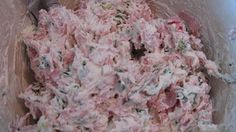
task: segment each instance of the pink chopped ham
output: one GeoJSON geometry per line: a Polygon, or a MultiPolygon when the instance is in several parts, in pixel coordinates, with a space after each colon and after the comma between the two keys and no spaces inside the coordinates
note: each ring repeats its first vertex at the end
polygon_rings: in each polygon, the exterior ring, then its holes
{"type": "Polygon", "coordinates": [[[35,129],[36,126],[34,125],[26,125],[29,123],[30,115],[31,117],[30,113],[25,114],[22,118],[21,116],[21,118],[17,117],[17,120],[13,122],[9,125],[9,128],[13,131],[25,132],[29,132],[33,130],[31,129],[35,129]]]}
{"type": "Polygon", "coordinates": [[[150,100],[147,102],[147,106],[153,109],[158,112],[161,112],[170,108],[174,107],[177,102],[176,94],[173,92],[165,92],[167,93],[163,93],[158,96],[159,97],[154,97],[150,100]]]}
{"type": "Polygon", "coordinates": [[[24,41],[27,47],[27,52],[30,59],[31,69],[34,71],[36,82],[28,87],[20,96],[25,102],[25,106],[30,110],[27,114],[11,125],[11,131],[43,131],[84,132],[88,131],[95,132],[163,132],[174,131],[183,132],[190,131],[196,128],[204,130],[214,130],[218,127],[212,122],[212,105],[209,93],[211,88],[204,74],[201,70],[203,68],[207,70],[209,74],[216,76],[220,76],[217,65],[212,61],[208,60],[205,54],[200,50],[202,46],[201,40],[198,38],[200,25],[196,20],[184,12],[180,13],[180,18],[175,17],[167,19],[158,18],[154,19],[153,15],[149,7],[144,0],[83,0],[74,11],[61,7],[52,8],[49,12],[41,10],[37,29],[29,28],[23,34],[24,41]],[[31,124],[24,120],[32,118],[36,121],[31,124]],[[190,29],[190,34],[186,29],[184,20],[190,29]]]}
{"type": "Polygon", "coordinates": [[[64,58],[64,62],[65,64],[69,64],[73,62],[74,56],[75,56],[73,52],[69,51],[67,52],[66,52],[63,58],[64,58]]]}

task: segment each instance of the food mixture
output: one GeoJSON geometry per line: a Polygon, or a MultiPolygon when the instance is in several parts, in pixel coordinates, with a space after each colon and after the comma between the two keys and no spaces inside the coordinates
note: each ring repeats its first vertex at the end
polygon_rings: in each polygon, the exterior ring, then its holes
{"type": "Polygon", "coordinates": [[[70,10],[63,7],[56,7],[47,12],[41,9],[38,27],[27,29],[23,34],[32,70],[34,71],[36,82],[28,87],[20,96],[25,102],[25,106],[30,110],[24,117],[20,118],[10,126],[12,131],[25,132],[30,132],[34,131],[43,132],[54,132],[58,131],[67,132],[180,132],[187,132],[196,130],[205,131],[217,130],[217,126],[213,124],[212,117],[213,108],[209,93],[211,88],[206,77],[206,73],[215,76],[219,76],[218,68],[215,63],[207,59],[205,55],[201,50],[203,46],[200,39],[188,31],[183,21],[178,17],[174,17],[169,19],[155,18],[150,9],[144,0],[85,0],[81,2],[76,10],[70,10]],[[27,122],[31,119],[31,124],[27,122]]]}

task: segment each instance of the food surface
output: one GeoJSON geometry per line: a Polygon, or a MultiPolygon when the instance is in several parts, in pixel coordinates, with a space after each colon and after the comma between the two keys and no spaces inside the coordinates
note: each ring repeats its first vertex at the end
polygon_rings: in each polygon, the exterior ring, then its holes
{"type": "Polygon", "coordinates": [[[215,63],[207,59],[205,55],[201,50],[202,46],[201,40],[193,34],[189,33],[183,21],[179,17],[174,17],[169,19],[155,18],[150,9],[144,0],[88,0],[81,1],[76,11],[69,10],[64,7],[56,7],[47,12],[43,10],[40,13],[38,28],[29,28],[23,34],[25,43],[27,47],[27,52],[31,63],[31,67],[35,74],[35,78],[37,82],[31,85],[20,95],[29,111],[24,117],[20,118],[10,126],[13,131],[31,132],[32,131],[52,132],[56,131],[71,132],[167,132],[185,132],[197,130],[204,131],[215,131],[218,127],[212,123],[212,114],[213,110],[209,92],[211,88],[206,77],[206,73],[215,76],[219,76],[218,68],[215,63]],[[31,123],[27,123],[30,118],[34,119],[31,123]]]}

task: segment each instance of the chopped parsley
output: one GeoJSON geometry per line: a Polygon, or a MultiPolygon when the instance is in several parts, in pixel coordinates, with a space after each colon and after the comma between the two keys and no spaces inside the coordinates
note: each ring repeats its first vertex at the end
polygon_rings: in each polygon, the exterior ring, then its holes
{"type": "Polygon", "coordinates": [[[69,77],[73,74],[71,72],[67,71],[62,73],[64,74],[64,75],[68,77],[69,77]]]}
{"type": "Polygon", "coordinates": [[[80,87],[80,86],[76,84],[77,85],[74,85],[75,90],[76,89],[79,89],[80,87]]]}
{"type": "Polygon", "coordinates": [[[107,10],[108,8],[108,10],[112,8],[113,5],[111,3],[103,2],[99,5],[105,10],[107,10]]]}
{"type": "Polygon", "coordinates": [[[192,92],[188,94],[189,98],[191,98],[190,102],[193,106],[197,105],[197,93],[192,92]]]}
{"type": "Polygon", "coordinates": [[[82,63],[83,66],[86,66],[87,64],[88,63],[84,60],[82,63]]]}
{"type": "Polygon", "coordinates": [[[181,52],[185,51],[187,47],[187,45],[183,40],[182,38],[178,43],[178,45],[177,50],[181,52]]]}
{"type": "Polygon", "coordinates": [[[115,68],[115,71],[118,72],[122,73],[127,71],[127,70],[120,68],[115,68]]]}
{"type": "Polygon", "coordinates": [[[41,57],[41,61],[39,67],[42,69],[49,69],[50,67],[49,61],[48,60],[46,56],[42,56],[44,57],[41,57]]]}
{"type": "Polygon", "coordinates": [[[94,52],[92,51],[96,48],[92,46],[90,46],[89,49],[90,54],[92,52],[94,52]]]}
{"type": "Polygon", "coordinates": [[[162,72],[165,74],[168,74],[166,73],[171,74],[172,73],[170,69],[166,69],[162,72]]]}
{"type": "Polygon", "coordinates": [[[125,23],[125,22],[129,17],[128,13],[126,11],[122,11],[118,9],[117,8],[117,12],[113,20],[118,24],[116,25],[119,25],[123,23],[125,23]]]}
{"type": "Polygon", "coordinates": [[[58,51],[58,58],[61,63],[63,59],[62,56],[62,52],[60,51],[58,51]]]}

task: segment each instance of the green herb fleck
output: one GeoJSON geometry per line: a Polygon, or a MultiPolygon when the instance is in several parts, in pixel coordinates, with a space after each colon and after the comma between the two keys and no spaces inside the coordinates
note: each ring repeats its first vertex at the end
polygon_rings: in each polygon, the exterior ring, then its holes
{"type": "Polygon", "coordinates": [[[121,25],[122,24],[122,20],[121,20],[117,18],[112,19],[118,24],[115,25],[121,25]]]}
{"type": "Polygon", "coordinates": [[[60,93],[67,94],[67,92],[61,89],[59,91],[60,93]]]}
{"type": "Polygon", "coordinates": [[[92,51],[96,48],[92,46],[90,46],[89,49],[90,54],[92,52],[94,52],[92,51]]]}
{"type": "Polygon", "coordinates": [[[130,0],[128,0],[123,3],[126,4],[127,9],[129,7],[131,3],[130,0]]]}
{"type": "Polygon", "coordinates": [[[184,94],[183,92],[178,92],[177,94],[177,98],[181,100],[185,103],[189,100],[188,99],[184,94]]]}
{"type": "Polygon", "coordinates": [[[41,62],[39,66],[41,69],[46,69],[50,68],[50,65],[48,60],[46,56],[44,56],[41,58],[41,62]]]}
{"type": "Polygon", "coordinates": [[[103,2],[99,5],[105,10],[107,9],[111,9],[112,8],[112,4],[111,3],[103,2]]]}
{"type": "Polygon", "coordinates": [[[181,69],[185,69],[187,67],[183,65],[180,66],[181,69]]]}
{"type": "Polygon", "coordinates": [[[188,100],[188,98],[184,96],[182,99],[185,104],[188,100]]]}
{"type": "Polygon", "coordinates": [[[192,92],[187,95],[189,96],[193,96],[192,99],[191,103],[193,104],[191,105],[196,105],[197,103],[196,99],[197,101],[197,93],[192,92]]]}
{"type": "Polygon", "coordinates": [[[79,89],[80,87],[80,86],[76,84],[77,85],[74,85],[75,90],[76,89],[79,89]]]}
{"type": "Polygon", "coordinates": [[[115,71],[118,72],[122,73],[126,71],[125,69],[117,68],[116,67],[115,71]]]}
{"type": "Polygon", "coordinates": [[[72,76],[72,73],[68,71],[67,72],[63,72],[64,75],[70,77],[68,76],[72,76]]]}
{"type": "Polygon", "coordinates": [[[166,73],[171,74],[171,70],[170,69],[165,69],[163,72],[164,74],[168,74],[166,73]]]}
{"type": "Polygon", "coordinates": [[[145,111],[139,108],[137,108],[135,109],[137,113],[141,113],[139,112],[145,111]]]}
{"type": "Polygon", "coordinates": [[[118,9],[117,8],[117,12],[114,19],[113,19],[117,24],[118,25],[123,24],[121,23],[125,23],[125,19],[126,21],[129,17],[129,15],[126,11],[122,11],[118,9]]]}
{"type": "Polygon", "coordinates": [[[58,51],[58,58],[60,62],[63,60],[62,56],[62,52],[60,51],[58,51]]]}
{"type": "Polygon", "coordinates": [[[122,14],[117,14],[115,17],[119,19],[125,20],[125,19],[122,14]]]}
{"type": "Polygon", "coordinates": [[[87,62],[84,60],[82,63],[83,66],[86,66],[87,62]]]}
{"type": "Polygon", "coordinates": [[[161,66],[159,64],[155,64],[154,63],[153,68],[159,68],[161,66]]]}
{"type": "Polygon", "coordinates": [[[177,49],[182,52],[183,51],[187,48],[187,44],[182,40],[184,39],[181,39],[178,44],[178,48],[177,49]]]}

